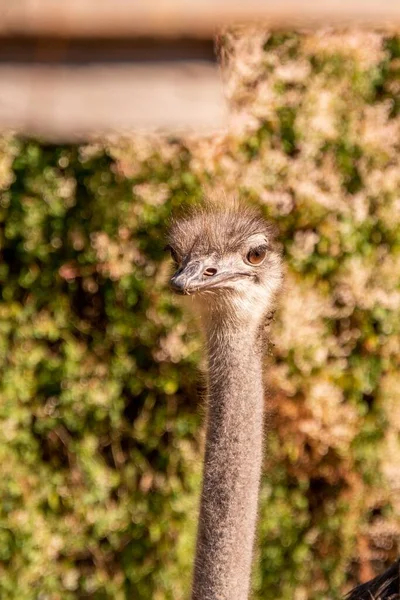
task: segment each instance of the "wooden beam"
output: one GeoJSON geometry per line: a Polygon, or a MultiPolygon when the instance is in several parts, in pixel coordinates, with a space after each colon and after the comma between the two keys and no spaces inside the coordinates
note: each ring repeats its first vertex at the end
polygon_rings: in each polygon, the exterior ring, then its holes
{"type": "Polygon", "coordinates": [[[269,28],[317,27],[323,25],[349,25],[353,24],[377,27],[387,26],[391,27],[400,26],[400,2],[396,0],[219,0],[148,0],[142,1],[110,0],[0,0],[0,35],[71,37],[168,36],[187,36],[210,37],[217,28],[233,22],[264,21],[269,28]]]}
{"type": "Polygon", "coordinates": [[[207,133],[223,130],[227,125],[227,109],[212,39],[147,39],[143,38],[117,39],[76,39],[12,37],[0,39],[0,128],[13,129],[25,134],[39,135],[55,141],[80,141],[94,134],[142,132],[150,133],[159,131],[176,133],[192,131],[207,133]]]}
{"type": "Polygon", "coordinates": [[[112,133],[193,132],[208,133],[219,131],[227,126],[227,109],[218,72],[216,65],[193,61],[138,64],[129,63],[78,65],[37,64],[33,65],[0,64],[0,129],[11,129],[27,135],[38,135],[55,142],[82,141],[93,135],[112,133]]]}
{"type": "Polygon", "coordinates": [[[169,61],[202,61],[217,65],[217,60],[215,52],[215,41],[211,38],[144,38],[140,37],[122,38],[89,38],[65,39],[58,37],[42,37],[14,36],[9,38],[0,36],[0,63],[19,64],[63,64],[76,65],[100,63],[112,64],[125,63],[163,63],[169,61]]]}

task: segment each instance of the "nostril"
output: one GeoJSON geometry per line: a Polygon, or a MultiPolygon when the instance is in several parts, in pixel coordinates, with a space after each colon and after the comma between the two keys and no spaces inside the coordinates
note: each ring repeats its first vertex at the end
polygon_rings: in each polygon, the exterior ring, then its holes
{"type": "Polygon", "coordinates": [[[204,270],[206,271],[203,272],[203,276],[205,276],[209,277],[213,276],[217,273],[217,269],[215,268],[210,267],[204,270]]]}

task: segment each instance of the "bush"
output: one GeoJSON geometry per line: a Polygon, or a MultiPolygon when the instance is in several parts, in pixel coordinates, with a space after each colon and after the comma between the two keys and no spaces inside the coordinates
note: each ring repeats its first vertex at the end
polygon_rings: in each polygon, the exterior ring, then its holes
{"type": "Polygon", "coordinates": [[[275,34],[258,29],[231,31],[221,41],[226,60],[225,75],[233,113],[232,133],[208,138],[142,138],[107,140],[83,146],[53,146],[3,135],[0,150],[1,301],[0,306],[1,401],[0,406],[0,596],[6,600],[89,598],[100,599],[178,600],[188,596],[201,468],[201,412],[198,408],[200,343],[195,328],[166,290],[169,266],[163,250],[165,227],[172,209],[201,197],[204,186],[221,184],[257,203],[279,225],[288,278],[273,329],[274,347],[267,366],[269,429],[254,581],[257,597],[334,599],[360,576],[368,575],[396,556],[400,509],[396,492],[399,444],[400,264],[398,67],[400,39],[373,33],[275,34]]]}

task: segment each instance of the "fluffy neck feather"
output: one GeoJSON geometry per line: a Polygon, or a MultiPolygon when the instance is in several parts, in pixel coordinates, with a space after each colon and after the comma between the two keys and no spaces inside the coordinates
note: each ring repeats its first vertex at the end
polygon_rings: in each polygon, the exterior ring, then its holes
{"type": "Polygon", "coordinates": [[[192,600],[247,600],[249,591],[262,457],[263,424],[262,346],[258,328],[255,324],[246,326],[211,320],[207,325],[207,341],[209,364],[209,398],[205,462],[192,596],[192,600]]]}

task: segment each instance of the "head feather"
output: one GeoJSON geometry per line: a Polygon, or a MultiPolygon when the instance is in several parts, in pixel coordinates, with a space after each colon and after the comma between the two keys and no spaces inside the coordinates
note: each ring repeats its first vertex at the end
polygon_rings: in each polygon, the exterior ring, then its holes
{"type": "Polygon", "coordinates": [[[215,254],[219,255],[229,252],[236,252],[248,238],[254,235],[263,235],[268,245],[272,248],[276,237],[276,229],[264,219],[260,211],[242,202],[235,197],[218,194],[209,196],[199,203],[188,207],[177,217],[171,223],[168,238],[169,245],[181,256],[189,255],[195,247],[196,251],[203,254],[215,254]]]}

